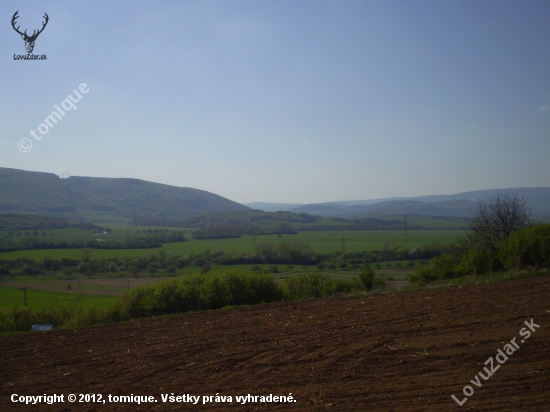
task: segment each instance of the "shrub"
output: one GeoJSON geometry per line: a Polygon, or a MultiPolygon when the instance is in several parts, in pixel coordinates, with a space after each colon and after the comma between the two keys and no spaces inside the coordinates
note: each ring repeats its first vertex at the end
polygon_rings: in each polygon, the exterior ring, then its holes
{"type": "Polygon", "coordinates": [[[233,270],[223,272],[209,273],[202,275],[188,275],[171,280],[144,287],[138,287],[125,294],[118,303],[117,309],[123,318],[127,319],[203,310],[219,309],[231,305],[246,305],[280,300],[281,296],[280,289],[271,275],[267,274],[257,274],[233,270]]]}
{"type": "Polygon", "coordinates": [[[505,267],[510,268],[519,268],[528,266],[539,267],[546,267],[550,266],[550,224],[539,224],[539,225],[528,227],[513,233],[509,238],[502,242],[499,252],[499,256],[505,267]]]}
{"type": "Polygon", "coordinates": [[[51,306],[35,310],[27,307],[0,308],[0,333],[22,331],[30,331],[33,324],[52,324],[55,326],[60,326],[65,325],[77,316],[77,314],[85,312],[89,308],[84,309],[78,301],[62,306],[51,306]]]}
{"type": "Polygon", "coordinates": [[[491,250],[488,249],[484,250],[476,248],[470,250],[462,256],[459,267],[459,271],[466,274],[477,274],[482,275],[494,270],[499,270],[502,266],[495,253],[491,250]]]}
{"type": "Polygon", "coordinates": [[[285,300],[304,300],[329,296],[335,292],[336,281],[328,276],[317,272],[306,272],[298,275],[286,278],[282,286],[283,290],[283,295],[285,300]]]}
{"type": "Polygon", "coordinates": [[[442,255],[434,257],[427,266],[423,266],[407,276],[409,283],[415,283],[419,284],[428,283],[436,280],[453,278],[459,276],[460,274],[458,266],[459,260],[456,256],[449,254],[442,254],[442,255]]]}
{"type": "Polygon", "coordinates": [[[381,276],[377,275],[375,275],[373,279],[372,287],[371,290],[381,290],[386,288],[386,283],[385,279],[381,276]]]}
{"type": "Polygon", "coordinates": [[[374,280],[375,273],[374,272],[370,267],[366,266],[364,270],[359,275],[359,277],[363,285],[368,292],[372,289],[374,280]]]}

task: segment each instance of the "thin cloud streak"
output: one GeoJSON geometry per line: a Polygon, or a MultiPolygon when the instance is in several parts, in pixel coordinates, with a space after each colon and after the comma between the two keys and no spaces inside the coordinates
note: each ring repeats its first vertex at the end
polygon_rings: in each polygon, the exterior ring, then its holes
{"type": "Polygon", "coordinates": [[[112,28],[115,30],[129,35],[143,39],[162,45],[176,50],[181,50],[177,48],[148,38],[129,32],[119,29],[116,28],[112,28]]]}

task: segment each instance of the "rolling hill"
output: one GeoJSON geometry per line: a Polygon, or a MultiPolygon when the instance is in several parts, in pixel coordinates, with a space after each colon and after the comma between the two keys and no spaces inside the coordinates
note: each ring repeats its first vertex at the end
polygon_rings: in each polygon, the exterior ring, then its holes
{"type": "Polygon", "coordinates": [[[405,215],[438,216],[469,217],[472,215],[475,209],[475,203],[469,200],[459,200],[435,202],[425,202],[410,200],[404,200],[402,201],[386,201],[369,205],[358,205],[348,206],[341,204],[327,204],[303,206],[291,209],[292,212],[313,213],[320,215],[329,215],[341,217],[363,217],[386,216],[405,215]]]}
{"type": "Polygon", "coordinates": [[[350,201],[341,201],[300,205],[279,203],[249,203],[244,205],[258,208],[267,211],[280,210],[298,213],[305,213],[324,216],[345,217],[366,217],[396,215],[424,215],[462,217],[470,217],[475,209],[475,202],[479,200],[485,200],[494,196],[498,193],[515,193],[527,200],[527,204],[534,216],[550,218],[550,187],[535,187],[533,188],[517,188],[481,190],[448,195],[437,195],[413,197],[400,197],[350,201]]]}
{"type": "Polygon", "coordinates": [[[70,177],[63,180],[53,173],[32,172],[14,169],[0,168],[0,212],[36,213],[79,220],[89,220],[90,215],[98,217],[105,215],[126,218],[131,218],[136,216],[181,219],[205,213],[213,213],[227,211],[249,210],[249,208],[215,194],[198,189],[179,187],[127,178],[70,177]]]}

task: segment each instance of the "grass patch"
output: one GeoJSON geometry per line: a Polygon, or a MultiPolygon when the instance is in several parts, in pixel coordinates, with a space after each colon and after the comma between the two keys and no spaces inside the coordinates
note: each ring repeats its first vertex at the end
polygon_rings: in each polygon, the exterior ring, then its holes
{"type": "Polygon", "coordinates": [[[550,269],[538,269],[536,270],[515,270],[504,272],[491,272],[481,275],[476,275],[474,274],[451,279],[436,280],[432,282],[418,285],[410,284],[403,288],[403,291],[416,291],[437,288],[462,287],[472,285],[482,285],[522,279],[546,275],[550,275],[550,269]]]}
{"type": "MultiPolygon", "coordinates": [[[[26,293],[27,299],[27,307],[31,309],[39,309],[53,305],[62,306],[77,303],[85,307],[97,306],[98,307],[103,307],[116,301],[116,297],[93,295],[84,295],[76,296],[72,294],[57,293],[38,291],[29,288],[26,293]]],[[[20,289],[7,287],[0,287],[0,308],[24,307],[24,294],[20,289]]]]}
{"type": "MultiPolygon", "coordinates": [[[[391,246],[400,245],[407,249],[413,249],[436,242],[447,244],[455,242],[457,237],[463,235],[464,231],[460,230],[417,230],[407,232],[406,237],[402,231],[320,231],[302,232],[292,235],[244,235],[240,238],[224,239],[190,240],[190,233],[185,234],[189,241],[183,242],[166,243],[161,248],[135,249],[94,249],[93,254],[93,259],[104,259],[116,257],[146,257],[158,251],[162,251],[168,254],[187,256],[191,253],[196,254],[203,253],[209,250],[213,252],[221,251],[225,253],[242,254],[254,253],[256,244],[263,243],[271,243],[276,244],[284,240],[306,243],[314,252],[319,253],[341,252],[343,245],[342,239],[345,239],[345,250],[353,252],[383,250],[386,243],[391,246]]],[[[0,253],[0,259],[12,260],[23,257],[38,260],[43,256],[48,256],[54,259],[68,258],[73,259],[79,259],[80,249],[44,249],[40,250],[30,250],[0,253]]],[[[117,236],[126,236],[120,232],[122,228],[117,228],[117,236]]]]}

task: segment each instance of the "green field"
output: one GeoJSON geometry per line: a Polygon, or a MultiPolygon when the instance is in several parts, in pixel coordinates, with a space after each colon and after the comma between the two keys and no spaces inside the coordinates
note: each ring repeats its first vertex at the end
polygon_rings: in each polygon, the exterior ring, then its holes
{"type": "MultiPolygon", "coordinates": [[[[465,218],[457,217],[443,217],[421,216],[407,216],[407,226],[418,226],[430,229],[439,229],[443,228],[448,229],[463,229],[467,227],[470,220],[465,218]]],[[[402,222],[404,221],[404,216],[384,216],[378,218],[388,220],[394,220],[402,222]]]]}
{"type": "MultiPolygon", "coordinates": [[[[52,305],[66,305],[70,303],[78,303],[84,306],[94,306],[101,307],[113,302],[117,299],[116,297],[95,295],[80,295],[60,293],[56,293],[37,290],[33,290],[31,283],[31,288],[27,290],[27,306],[33,309],[36,309],[52,305]]],[[[10,308],[16,306],[24,306],[24,295],[21,289],[0,286],[0,308],[10,308]]]]}
{"type": "MultiPolygon", "coordinates": [[[[114,302],[117,298],[127,291],[136,287],[149,285],[172,278],[160,277],[142,277],[138,278],[130,277],[112,279],[103,277],[91,278],[80,276],[80,282],[75,279],[61,279],[57,276],[49,275],[45,279],[26,276],[17,276],[12,280],[0,282],[0,308],[24,307],[24,294],[21,288],[27,288],[26,295],[26,303],[29,308],[36,309],[42,308],[47,306],[68,307],[73,304],[85,307],[91,306],[102,307],[114,302]],[[66,289],[70,284],[71,290],[66,289]]],[[[290,271],[287,265],[274,265],[262,264],[260,265],[239,265],[225,266],[215,265],[211,268],[213,272],[222,271],[229,268],[249,272],[253,266],[259,266],[265,270],[272,266],[277,266],[280,272],[272,275],[278,282],[282,282],[285,277],[291,277],[309,270],[316,271],[315,266],[304,269],[300,266],[294,266],[290,271]]],[[[383,267],[374,271],[384,279],[389,280],[404,281],[406,277],[414,268],[394,268],[388,269],[383,267]]],[[[358,277],[359,271],[329,271],[323,272],[334,279],[349,280],[358,277]]],[[[185,277],[187,273],[199,273],[201,268],[185,268],[187,272],[178,274],[185,277]]]]}
{"type": "MultiPolygon", "coordinates": [[[[102,259],[112,257],[146,256],[159,250],[176,255],[186,256],[190,253],[202,253],[208,250],[212,252],[221,251],[226,253],[243,254],[254,253],[254,244],[263,243],[277,243],[283,241],[290,241],[307,243],[312,250],[317,253],[342,252],[345,243],[345,251],[362,251],[383,250],[385,242],[389,242],[390,247],[400,245],[407,249],[411,249],[437,242],[444,244],[455,242],[457,237],[463,235],[465,231],[457,230],[420,230],[416,231],[408,231],[406,235],[401,231],[316,231],[304,232],[294,235],[265,235],[259,236],[245,235],[240,238],[226,239],[190,240],[185,242],[167,243],[160,248],[140,249],[95,249],[92,257],[102,259]]],[[[23,257],[37,260],[44,256],[48,256],[53,259],[70,258],[78,260],[80,249],[43,249],[0,253],[0,259],[15,259],[23,257]]]]}

